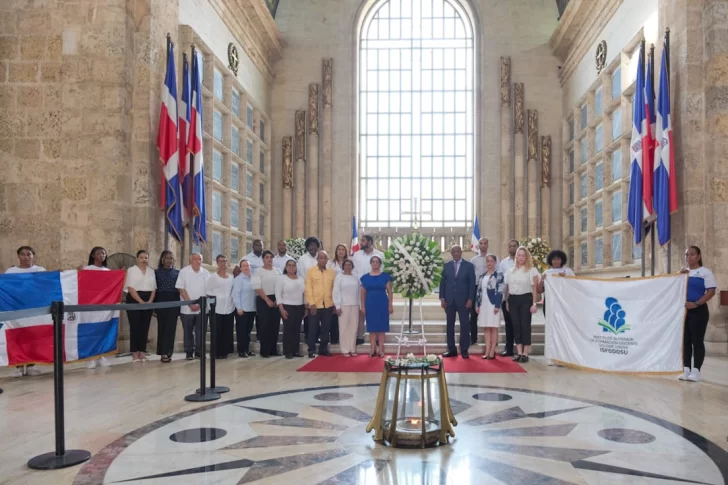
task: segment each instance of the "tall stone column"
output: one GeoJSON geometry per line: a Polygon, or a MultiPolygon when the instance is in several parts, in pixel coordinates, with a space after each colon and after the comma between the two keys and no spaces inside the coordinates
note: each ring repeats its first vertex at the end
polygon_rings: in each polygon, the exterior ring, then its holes
{"type": "MultiPolygon", "coordinates": [[[[292,205],[293,177],[292,142],[292,138],[289,136],[283,138],[282,143],[283,191],[283,211],[282,215],[283,223],[283,238],[287,239],[291,237],[292,223],[292,216],[293,210],[292,205]]],[[[296,206],[296,214],[298,218],[299,209],[296,206]]]]}
{"type": "Polygon", "coordinates": [[[513,195],[513,156],[511,128],[512,122],[511,99],[511,57],[501,57],[501,77],[500,81],[501,97],[501,243],[504,244],[513,237],[513,222],[514,218],[513,195]]]}
{"type": "Polygon", "coordinates": [[[527,194],[528,210],[528,226],[527,233],[529,237],[538,237],[538,231],[538,159],[539,146],[538,133],[538,112],[534,110],[528,110],[528,121],[527,164],[528,192],[527,194]]]}
{"type": "Polygon", "coordinates": [[[305,172],[306,162],[306,135],[305,131],[306,119],[306,112],[303,110],[297,110],[295,116],[295,136],[296,156],[294,181],[295,199],[294,237],[306,237],[304,228],[306,209],[305,192],[306,194],[306,176],[305,172]]]}
{"type": "Polygon", "coordinates": [[[318,109],[319,84],[309,84],[309,130],[308,134],[309,148],[307,183],[306,226],[306,234],[300,237],[314,236],[319,238],[319,215],[321,208],[319,201],[319,142],[318,109]]]}
{"type": "Polygon", "coordinates": [[[525,163],[524,152],[525,142],[524,127],[525,123],[524,96],[524,83],[514,83],[514,132],[515,136],[514,147],[514,195],[515,233],[511,236],[520,240],[526,236],[525,191],[525,163]]]}
{"type": "Polygon", "coordinates": [[[323,154],[323,173],[321,178],[322,186],[322,192],[320,201],[320,205],[322,216],[322,238],[327,248],[332,249],[334,243],[332,240],[332,182],[333,160],[332,156],[333,144],[333,58],[328,58],[323,60],[323,111],[322,115],[323,131],[323,142],[322,146],[323,154]]]}
{"type": "Polygon", "coordinates": [[[552,147],[551,136],[542,136],[541,139],[541,237],[546,239],[550,243],[552,243],[550,210],[551,202],[551,187],[550,189],[551,179],[552,147]]]}

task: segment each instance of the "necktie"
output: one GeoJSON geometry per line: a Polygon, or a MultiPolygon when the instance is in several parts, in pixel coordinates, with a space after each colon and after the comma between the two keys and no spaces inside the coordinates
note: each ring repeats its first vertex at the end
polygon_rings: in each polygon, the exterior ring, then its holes
{"type": "Polygon", "coordinates": [[[455,269],[454,267],[455,271],[455,275],[457,278],[458,268],[459,262],[457,261],[455,261],[455,269]]]}

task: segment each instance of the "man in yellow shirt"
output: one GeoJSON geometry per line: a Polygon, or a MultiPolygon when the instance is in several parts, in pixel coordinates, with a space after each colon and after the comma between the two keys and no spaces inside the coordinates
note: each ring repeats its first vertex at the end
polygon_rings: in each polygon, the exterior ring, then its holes
{"type": "Polygon", "coordinates": [[[333,303],[333,285],[336,274],[333,269],[327,268],[328,254],[324,251],[319,251],[317,257],[317,265],[307,271],[305,283],[305,298],[309,313],[309,323],[307,331],[308,349],[308,357],[314,359],[315,355],[317,334],[320,326],[320,335],[319,354],[323,356],[330,356],[328,349],[328,342],[331,322],[335,309],[333,303]]]}

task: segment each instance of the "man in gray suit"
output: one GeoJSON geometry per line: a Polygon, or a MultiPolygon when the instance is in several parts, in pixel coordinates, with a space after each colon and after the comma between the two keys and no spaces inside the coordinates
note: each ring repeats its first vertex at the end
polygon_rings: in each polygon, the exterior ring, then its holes
{"type": "Polygon", "coordinates": [[[475,270],[473,264],[462,259],[462,248],[456,244],[450,251],[453,260],[445,264],[439,290],[441,305],[446,311],[447,325],[447,340],[448,350],[442,357],[457,357],[457,352],[455,341],[455,320],[457,314],[460,324],[460,352],[464,359],[469,359],[470,331],[469,312],[474,302],[476,291],[475,270]]]}

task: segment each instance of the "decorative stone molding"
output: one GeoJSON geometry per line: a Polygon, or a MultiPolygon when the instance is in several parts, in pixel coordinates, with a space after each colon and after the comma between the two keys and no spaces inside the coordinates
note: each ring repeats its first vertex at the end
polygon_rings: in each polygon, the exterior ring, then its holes
{"type": "Polygon", "coordinates": [[[283,154],[283,188],[293,188],[293,171],[292,148],[292,138],[289,136],[284,137],[282,142],[283,154]]]}
{"type": "Polygon", "coordinates": [[[264,0],[210,0],[210,3],[225,24],[237,38],[241,47],[270,83],[274,77],[273,64],[282,57],[284,45],[281,34],[264,0]]]}
{"type": "Polygon", "coordinates": [[[515,114],[514,121],[514,132],[517,134],[524,134],[524,83],[514,83],[514,96],[515,100],[514,107],[515,114]]]}
{"type": "Polygon", "coordinates": [[[332,81],[333,73],[333,58],[328,58],[323,60],[323,104],[324,108],[333,106],[333,85],[332,81]]]}
{"type": "Polygon", "coordinates": [[[306,133],[305,127],[306,123],[306,110],[297,110],[295,114],[295,132],[296,154],[296,161],[306,161],[306,141],[305,137],[306,133]]]}
{"type": "Polygon", "coordinates": [[[309,134],[319,134],[318,121],[318,110],[319,84],[315,83],[311,83],[309,86],[309,97],[308,101],[309,107],[309,134]]]}
{"type": "Polygon", "coordinates": [[[528,118],[527,148],[527,161],[538,161],[538,111],[532,110],[528,110],[527,114],[528,118]]]}
{"type": "Polygon", "coordinates": [[[541,187],[550,187],[551,150],[552,144],[551,135],[547,136],[541,136],[541,187]]]}
{"type": "Polygon", "coordinates": [[[562,85],[572,74],[577,65],[587,54],[594,44],[606,25],[620,6],[624,0],[570,0],[567,7],[562,16],[558,26],[550,38],[549,44],[555,56],[564,62],[560,72],[560,78],[562,85]]]}
{"type": "Polygon", "coordinates": [[[501,57],[501,80],[500,84],[501,98],[501,105],[506,106],[510,106],[511,100],[510,88],[511,86],[511,57],[501,57]]]}

